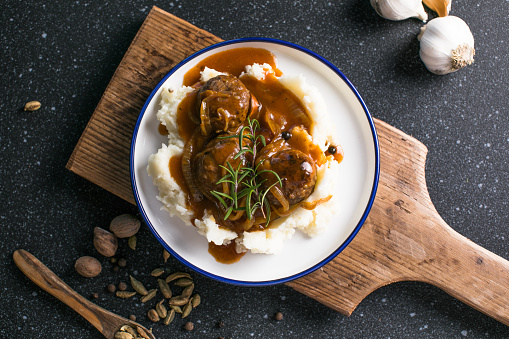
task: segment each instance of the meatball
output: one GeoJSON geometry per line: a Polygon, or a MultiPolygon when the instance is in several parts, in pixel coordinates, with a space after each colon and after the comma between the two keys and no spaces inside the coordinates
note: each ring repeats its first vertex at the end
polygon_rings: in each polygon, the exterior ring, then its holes
{"type": "Polygon", "coordinates": [[[208,80],[199,90],[197,94],[197,107],[196,111],[200,116],[191,118],[196,122],[200,124],[202,134],[207,135],[224,132],[235,133],[247,117],[249,111],[251,100],[251,93],[239,79],[231,75],[220,75],[208,80]]]}
{"type": "Polygon", "coordinates": [[[235,169],[241,162],[245,162],[245,157],[240,157],[234,160],[234,156],[240,151],[238,138],[224,138],[216,137],[208,143],[204,149],[194,157],[192,168],[193,176],[200,192],[210,200],[216,200],[209,192],[215,190],[223,193],[222,185],[217,185],[217,183],[226,173],[224,169],[219,166],[227,166],[226,162],[229,162],[235,169]]]}
{"type": "MultiPolygon", "coordinates": [[[[271,170],[278,174],[282,182],[282,193],[290,205],[298,203],[310,196],[314,190],[317,178],[316,164],[313,159],[299,150],[287,147],[269,153],[268,156],[258,160],[263,162],[260,166],[261,170],[271,170]]],[[[274,173],[267,172],[260,173],[260,178],[265,180],[262,184],[262,189],[266,189],[278,181],[274,173]]],[[[266,195],[271,205],[278,207],[282,206],[279,200],[271,193],[266,195]]]]}

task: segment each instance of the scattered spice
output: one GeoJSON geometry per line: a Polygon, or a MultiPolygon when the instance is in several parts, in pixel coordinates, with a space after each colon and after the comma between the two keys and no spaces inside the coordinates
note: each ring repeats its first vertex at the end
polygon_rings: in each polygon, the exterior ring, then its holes
{"type": "Polygon", "coordinates": [[[283,315],[282,312],[276,312],[274,316],[274,319],[277,321],[281,321],[283,319],[283,315]]]}
{"type": "Polygon", "coordinates": [[[129,319],[132,321],[136,321],[136,316],[132,314],[130,316],[129,314],[129,319]]]}
{"type": "Polygon", "coordinates": [[[120,268],[120,266],[116,265],[113,267],[113,272],[119,272],[120,268]]]}
{"type": "Polygon", "coordinates": [[[292,136],[290,132],[286,131],[285,131],[281,133],[281,137],[285,140],[289,140],[291,137],[292,136]]]}
{"type": "Polygon", "coordinates": [[[159,277],[160,275],[164,273],[164,269],[158,268],[154,269],[151,273],[151,275],[155,277],[159,277]]]}
{"type": "Polygon", "coordinates": [[[124,282],[120,282],[118,285],[118,289],[121,291],[125,291],[127,288],[127,284],[124,282]]]}
{"type": "Polygon", "coordinates": [[[147,314],[148,318],[153,322],[158,322],[160,319],[159,315],[157,314],[156,310],[152,309],[150,309],[147,314]]]}
{"type": "Polygon", "coordinates": [[[132,286],[135,291],[144,296],[148,294],[148,292],[142,283],[132,276],[130,275],[131,286],[132,286]]]}
{"type": "Polygon", "coordinates": [[[117,297],[125,299],[129,298],[137,294],[133,291],[117,291],[116,294],[117,297]]]}
{"type": "Polygon", "coordinates": [[[137,239],[135,235],[134,235],[129,238],[128,243],[129,247],[133,250],[136,250],[136,247],[137,239]]]}
{"type": "Polygon", "coordinates": [[[115,257],[111,257],[110,260],[111,263],[113,264],[117,263],[117,258],[115,257]]]}
{"type": "Polygon", "coordinates": [[[194,325],[193,323],[189,321],[190,322],[186,322],[185,326],[184,324],[184,329],[188,331],[192,331],[194,329],[194,325]]]}
{"type": "Polygon", "coordinates": [[[111,222],[109,227],[112,232],[119,238],[128,238],[136,234],[139,229],[141,224],[139,220],[134,216],[130,214],[123,214],[114,218],[111,222]]]}
{"type": "Polygon", "coordinates": [[[89,277],[90,278],[99,275],[102,269],[101,263],[96,259],[92,257],[88,256],[85,256],[78,258],[75,263],[75,270],[81,275],[85,277],[89,277]]]}
{"type": "Polygon", "coordinates": [[[151,289],[151,290],[147,292],[147,294],[142,296],[140,299],[141,302],[144,303],[145,303],[154,298],[157,292],[157,289],[151,289]]]}
{"type": "Polygon", "coordinates": [[[98,293],[94,292],[93,294],[92,292],[91,298],[96,299],[98,299],[99,296],[98,293]]]}
{"type": "Polygon", "coordinates": [[[113,284],[109,284],[107,287],[108,292],[113,293],[116,291],[116,286],[113,284]]]}
{"type": "Polygon", "coordinates": [[[167,261],[170,257],[170,253],[165,249],[164,248],[163,255],[163,259],[166,264],[167,261]]]}
{"type": "Polygon", "coordinates": [[[169,299],[172,297],[172,292],[168,284],[165,280],[161,279],[158,279],[158,282],[159,288],[161,291],[164,297],[164,298],[169,299]]]}
{"type": "Polygon", "coordinates": [[[31,102],[27,102],[24,107],[24,111],[34,111],[38,110],[41,106],[41,103],[37,101],[29,101],[31,102]]]}
{"type": "Polygon", "coordinates": [[[217,327],[220,328],[224,328],[225,326],[225,324],[223,320],[221,320],[217,323],[217,327]]]}
{"type": "Polygon", "coordinates": [[[122,258],[118,259],[118,265],[121,267],[126,267],[127,263],[127,262],[125,258],[122,258]]]}
{"type": "Polygon", "coordinates": [[[163,322],[166,325],[168,325],[173,321],[175,317],[175,313],[176,313],[174,309],[171,309],[167,314],[163,322]]]}

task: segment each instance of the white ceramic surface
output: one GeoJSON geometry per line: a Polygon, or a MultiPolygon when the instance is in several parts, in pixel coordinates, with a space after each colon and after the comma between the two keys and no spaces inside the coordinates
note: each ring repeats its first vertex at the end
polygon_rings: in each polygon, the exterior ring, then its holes
{"type": "Polygon", "coordinates": [[[131,150],[131,176],[134,194],[139,208],[147,224],[158,239],[174,256],[193,269],[212,278],[229,283],[245,285],[265,285],[284,282],[300,277],[318,268],[336,256],[351,241],[362,225],[373,202],[378,181],[379,163],[378,142],[373,122],[362,100],[355,89],[341,72],[327,61],[310,51],[287,42],[271,39],[247,38],[222,43],[208,48],[193,55],[175,67],[152,92],[140,115],[134,132],[131,150]],[[206,238],[198,234],[194,227],[186,225],[176,217],[171,218],[167,212],[161,209],[162,203],[156,199],[158,192],[146,170],[148,158],[167,142],[167,138],[159,134],[156,113],[159,108],[160,92],[163,85],[181,85],[184,73],[205,57],[223,50],[240,47],[254,47],[268,49],[277,56],[279,69],[285,74],[303,74],[309,83],[319,88],[325,99],[331,122],[335,125],[340,143],[344,150],[345,157],[342,163],[339,190],[333,193],[341,200],[342,209],[322,235],[310,238],[297,231],[292,239],[286,241],[283,252],[275,255],[254,254],[248,253],[238,263],[227,265],[219,263],[209,254],[206,238]]]}

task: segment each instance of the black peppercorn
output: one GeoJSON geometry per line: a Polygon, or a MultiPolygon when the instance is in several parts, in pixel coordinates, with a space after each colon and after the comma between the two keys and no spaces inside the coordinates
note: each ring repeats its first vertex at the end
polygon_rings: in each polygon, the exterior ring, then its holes
{"type": "Polygon", "coordinates": [[[291,137],[292,136],[290,132],[286,131],[285,131],[281,133],[281,137],[285,140],[289,140],[291,137]]]}
{"type": "Polygon", "coordinates": [[[337,151],[336,147],[331,145],[331,146],[328,147],[328,152],[332,155],[334,155],[337,151]]]}

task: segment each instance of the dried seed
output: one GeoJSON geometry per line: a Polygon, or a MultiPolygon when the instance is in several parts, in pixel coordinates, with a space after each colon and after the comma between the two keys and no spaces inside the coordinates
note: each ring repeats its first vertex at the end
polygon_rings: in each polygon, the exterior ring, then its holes
{"type": "Polygon", "coordinates": [[[125,291],[127,288],[127,284],[124,282],[120,282],[118,285],[118,289],[121,291],[125,291]]]}
{"type": "Polygon", "coordinates": [[[167,314],[163,322],[166,325],[168,325],[174,320],[175,316],[175,310],[173,309],[171,309],[167,314]]]}
{"type": "Polygon", "coordinates": [[[156,310],[152,309],[150,309],[147,314],[148,318],[153,322],[158,322],[160,319],[158,314],[157,314],[156,310]]]}
{"type": "Polygon", "coordinates": [[[130,334],[134,337],[138,336],[137,335],[136,331],[130,326],[129,325],[125,325],[120,328],[120,331],[126,332],[130,334]]]}
{"type": "Polygon", "coordinates": [[[150,338],[146,332],[142,327],[138,326],[137,327],[137,331],[140,336],[146,339],[150,339],[150,338]]]}
{"type": "Polygon", "coordinates": [[[91,298],[96,299],[99,297],[98,293],[94,292],[93,294],[92,292],[91,298]]]}
{"type": "Polygon", "coordinates": [[[163,252],[163,257],[165,264],[167,261],[170,257],[170,253],[165,249],[163,252]]]}
{"type": "Polygon", "coordinates": [[[136,247],[137,239],[135,235],[134,235],[130,237],[129,236],[128,243],[129,247],[133,250],[136,250],[136,247]]]}
{"type": "Polygon", "coordinates": [[[156,293],[157,293],[157,289],[151,289],[148,293],[140,298],[140,300],[143,304],[144,303],[150,300],[155,297],[156,293]]]}
{"type": "Polygon", "coordinates": [[[107,286],[107,290],[111,293],[114,293],[116,289],[116,286],[114,284],[110,284],[107,286]]]}
{"type": "Polygon", "coordinates": [[[194,283],[191,283],[191,284],[185,287],[182,293],[182,297],[189,298],[190,298],[192,293],[194,289],[194,283]]]}
{"type": "Polygon", "coordinates": [[[177,313],[181,314],[182,312],[182,310],[180,306],[174,305],[170,305],[170,308],[174,310],[177,313]]]}
{"type": "Polygon", "coordinates": [[[125,258],[122,258],[118,259],[118,266],[123,267],[125,267],[127,264],[127,262],[125,258]]]}
{"type": "Polygon", "coordinates": [[[119,331],[117,331],[114,336],[114,339],[132,339],[134,338],[130,333],[119,331]]]}
{"type": "Polygon", "coordinates": [[[130,316],[129,314],[129,319],[133,321],[136,321],[136,316],[132,314],[130,316]]]}
{"type": "Polygon", "coordinates": [[[194,328],[194,324],[191,322],[187,322],[184,326],[184,328],[188,331],[192,331],[194,328]]]}
{"type": "Polygon", "coordinates": [[[34,111],[38,110],[41,106],[41,103],[37,101],[29,101],[31,102],[27,102],[24,107],[24,111],[34,111]]]}
{"type": "Polygon", "coordinates": [[[191,302],[193,308],[194,308],[198,306],[201,302],[201,298],[199,294],[196,294],[192,297],[191,302]]]}
{"type": "Polygon", "coordinates": [[[172,298],[169,300],[169,305],[180,306],[182,306],[188,303],[189,299],[181,296],[177,296],[172,298]]]}
{"type": "Polygon", "coordinates": [[[132,287],[140,294],[143,295],[147,295],[148,293],[146,289],[142,283],[135,278],[130,275],[130,279],[132,287]]]}
{"type": "Polygon", "coordinates": [[[172,292],[169,286],[166,282],[166,281],[162,279],[158,279],[158,282],[159,288],[161,291],[164,297],[164,298],[168,299],[172,297],[172,292]]]}
{"type": "Polygon", "coordinates": [[[116,296],[121,298],[126,299],[131,297],[135,295],[137,293],[133,291],[117,291],[116,294],[116,296]]]}
{"type": "Polygon", "coordinates": [[[158,303],[156,305],[156,310],[160,318],[165,318],[167,315],[167,311],[166,307],[162,304],[165,300],[165,298],[158,303]]]}
{"type": "Polygon", "coordinates": [[[164,273],[164,269],[158,268],[154,269],[151,273],[151,275],[155,277],[159,277],[160,275],[164,273]]]}
{"type": "Polygon", "coordinates": [[[175,285],[183,287],[191,285],[194,282],[191,279],[187,278],[180,278],[174,282],[175,285]]]}
{"type": "Polygon", "coordinates": [[[277,321],[281,321],[283,319],[283,315],[282,312],[276,312],[274,315],[274,319],[277,321]]]}
{"type": "Polygon", "coordinates": [[[177,272],[170,275],[166,278],[166,282],[168,283],[174,280],[181,278],[187,278],[192,279],[190,275],[187,273],[181,272],[177,272]]]}
{"type": "Polygon", "coordinates": [[[192,306],[191,302],[188,302],[184,307],[182,310],[182,313],[181,317],[183,318],[187,317],[190,313],[193,307],[192,306]]]}

